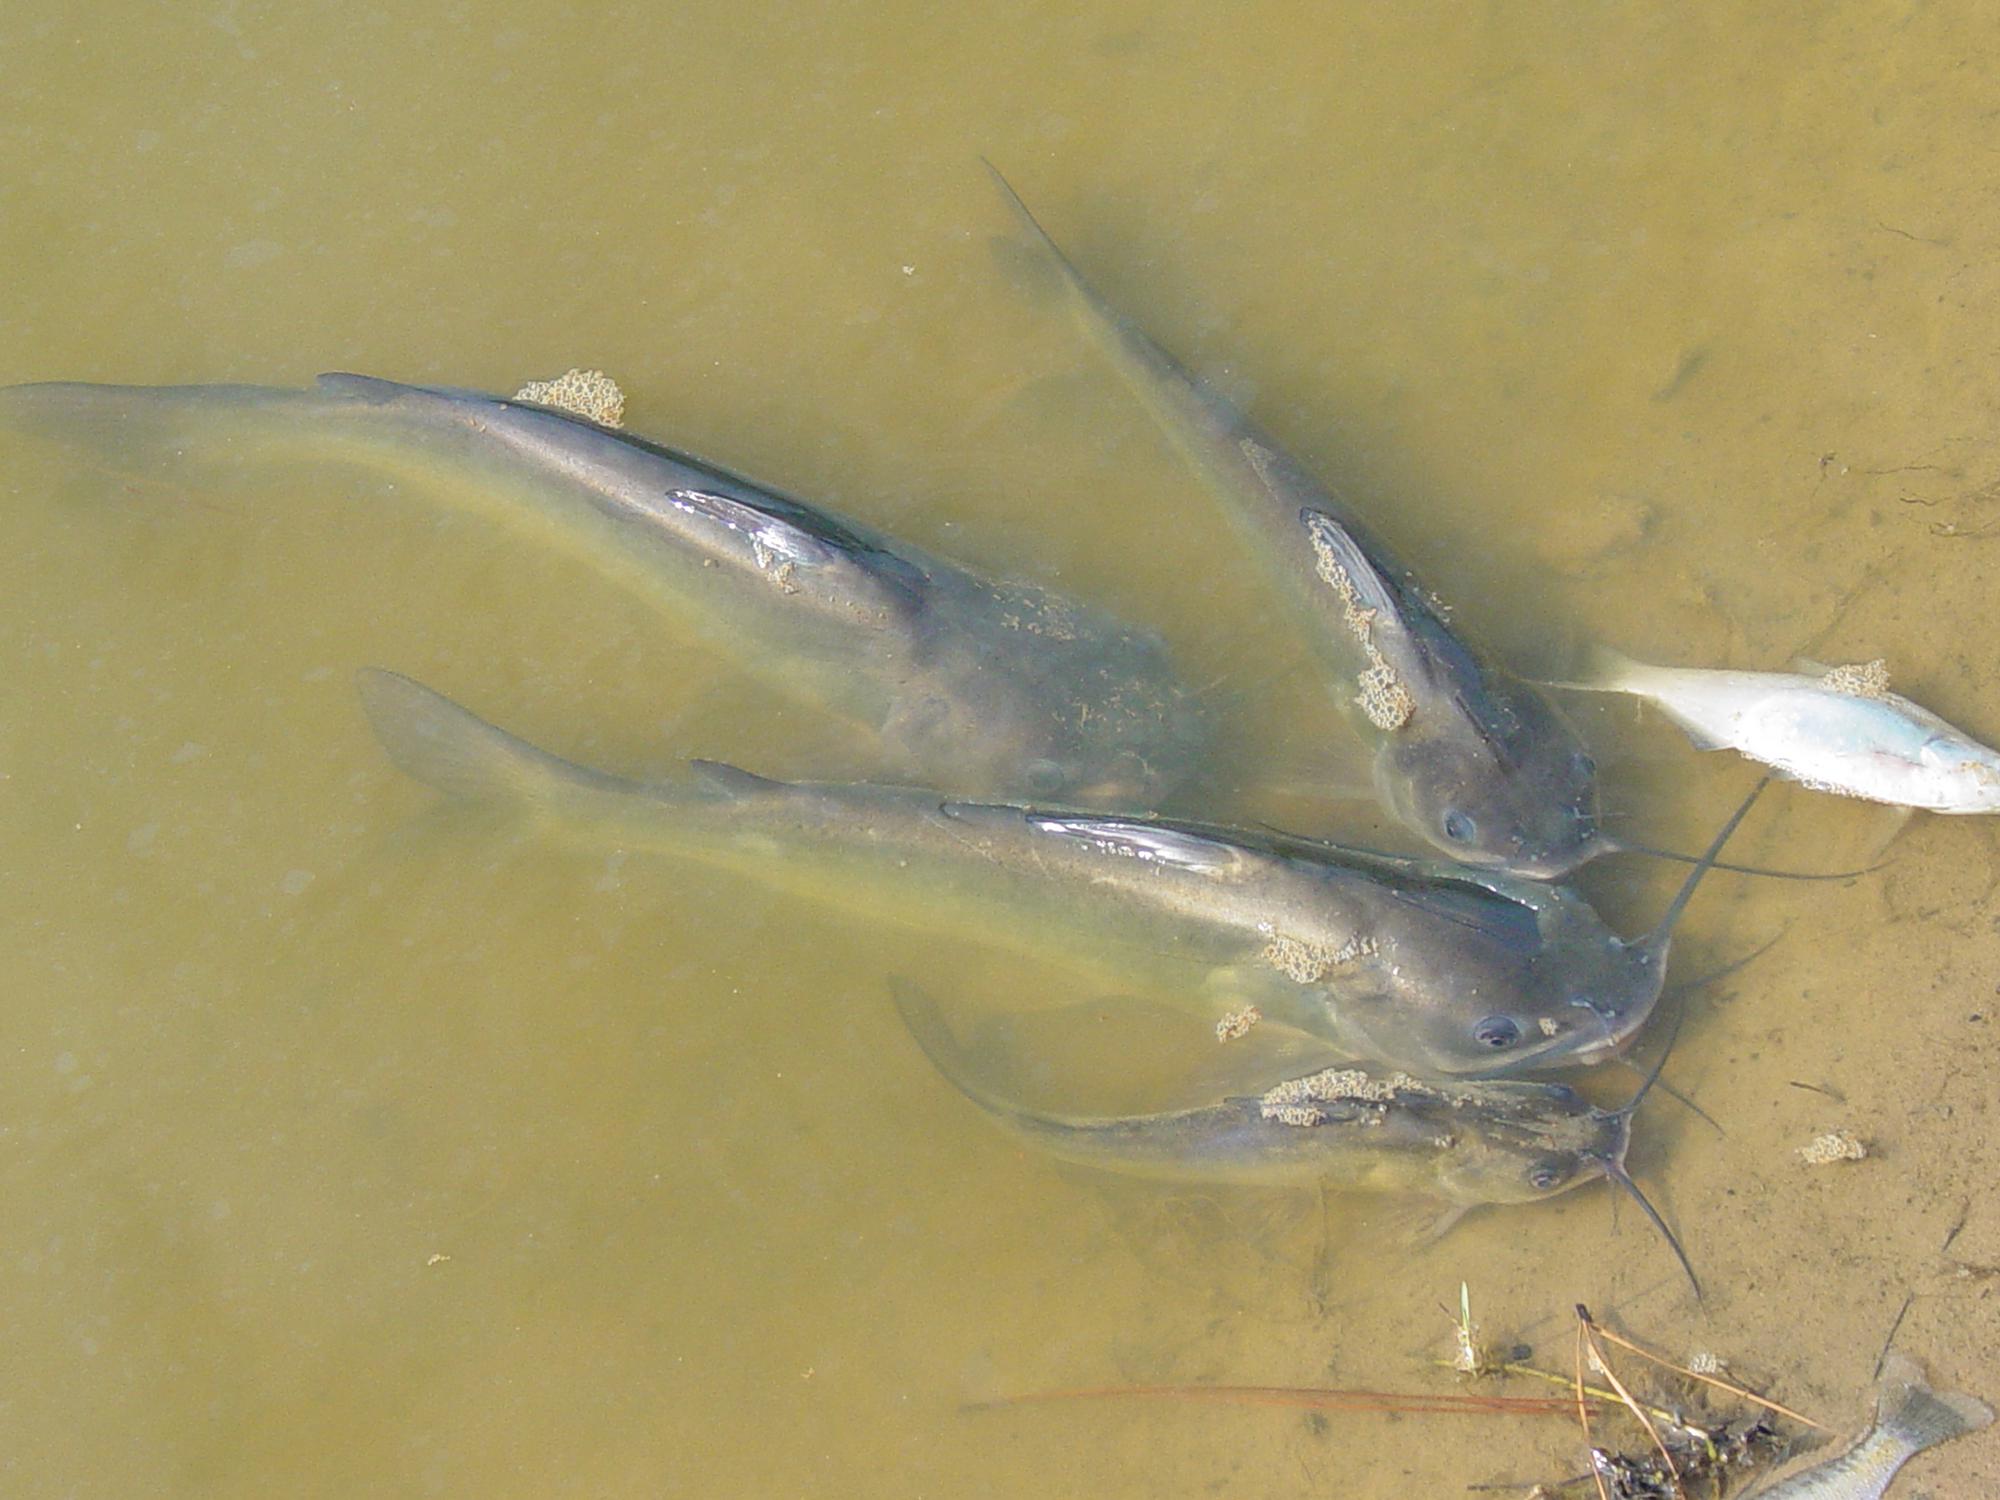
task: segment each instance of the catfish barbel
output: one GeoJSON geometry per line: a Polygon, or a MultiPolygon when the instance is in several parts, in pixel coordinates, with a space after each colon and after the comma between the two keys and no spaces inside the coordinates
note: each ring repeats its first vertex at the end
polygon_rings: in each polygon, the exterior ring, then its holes
{"type": "Polygon", "coordinates": [[[136,387],[62,383],[0,388],[0,423],[89,444],[129,468],[184,461],[189,455],[238,461],[329,460],[424,483],[426,493],[584,561],[610,580],[683,619],[758,676],[864,730],[883,774],[974,795],[1057,797],[1092,805],[1153,807],[1192,770],[1204,737],[1195,700],[1182,687],[1156,637],[1031,584],[992,580],[690,456],[560,410],[468,391],[411,386],[352,374],[328,374],[307,390],[231,385],[136,387]]]}

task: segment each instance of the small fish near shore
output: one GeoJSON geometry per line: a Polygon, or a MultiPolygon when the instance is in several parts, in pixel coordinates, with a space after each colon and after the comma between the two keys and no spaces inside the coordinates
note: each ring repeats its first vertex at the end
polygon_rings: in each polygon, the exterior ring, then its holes
{"type": "Polygon", "coordinates": [[[1886,1359],[1877,1391],[1877,1411],[1872,1425],[1831,1458],[1808,1455],[1768,1477],[1763,1485],[1751,1492],[1758,1500],[1880,1500],[1904,1465],[1928,1448],[1989,1426],[1996,1415],[1988,1405],[1968,1395],[1934,1392],[1926,1383],[1919,1365],[1905,1355],[1895,1354],[1886,1359]]]}
{"type": "Polygon", "coordinates": [[[1653,701],[1702,749],[1731,749],[1808,788],[1864,800],[1948,814],[2000,813],[2000,754],[1918,704],[1890,691],[1886,665],[1880,661],[1789,673],[1653,666],[1599,647],[1582,678],[1553,685],[1584,691],[1622,693],[1653,701]]]}

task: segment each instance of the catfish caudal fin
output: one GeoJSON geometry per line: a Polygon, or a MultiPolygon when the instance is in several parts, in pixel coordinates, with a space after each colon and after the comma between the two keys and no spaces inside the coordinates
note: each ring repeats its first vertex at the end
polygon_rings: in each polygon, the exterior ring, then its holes
{"type": "Polygon", "coordinates": [[[1967,1395],[1936,1392],[1929,1388],[1915,1362],[1902,1355],[1893,1355],[1885,1362],[1878,1398],[1877,1429],[1882,1436],[1899,1444],[1907,1456],[1989,1425],[1994,1419],[1994,1411],[1984,1403],[1967,1395]]]}
{"type": "MultiPolygon", "coordinates": [[[[1025,261],[1024,278],[1032,283],[1057,282],[1088,335],[1104,347],[1127,380],[1172,434],[1199,409],[1220,399],[1153,340],[1099,294],[1056,243],[991,161],[981,158],[1000,193],[1025,234],[1031,254],[1012,255],[1004,243],[996,247],[1010,260],[1025,261]]],[[[1232,425],[1242,420],[1222,402],[1226,410],[1221,420],[1232,425]]]]}
{"type": "Polygon", "coordinates": [[[364,709],[381,744],[395,764],[407,774],[454,798],[497,805],[538,806],[560,789],[595,784],[603,778],[521,741],[438,693],[400,674],[370,667],[357,673],[357,687],[364,709]]]}
{"type": "Polygon", "coordinates": [[[983,156],[980,160],[1032,247],[999,243],[994,247],[1009,260],[1029,283],[1054,290],[1057,283],[1092,309],[1110,317],[1116,317],[1098,299],[1088,284],[993,162],[983,156]]]}
{"type": "Polygon", "coordinates": [[[249,386],[142,387],[77,383],[44,383],[0,387],[0,431],[19,432],[81,450],[95,463],[117,474],[149,477],[172,471],[189,459],[226,454],[254,419],[276,400],[295,393],[276,393],[249,386]]]}
{"type": "Polygon", "coordinates": [[[1593,643],[1583,649],[1581,662],[1571,676],[1559,679],[1541,679],[1539,685],[1551,688],[1590,692],[1645,692],[1644,681],[1648,667],[1601,643],[1593,643]]]}

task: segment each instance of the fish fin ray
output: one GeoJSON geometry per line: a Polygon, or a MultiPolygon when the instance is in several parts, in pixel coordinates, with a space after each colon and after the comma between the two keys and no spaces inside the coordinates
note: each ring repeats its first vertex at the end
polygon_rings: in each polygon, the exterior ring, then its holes
{"type": "Polygon", "coordinates": [[[1476,883],[1462,884],[1455,881],[1449,884],[1429,882],[1394,888],[1392,894],[1401,901],[1490,937],[1516,952],[1529,956],[1538,950],[1542,941],[1537,913],[1520,902],[1476,883]]]}
{"type": "Polygon", "coordinates": [[[706,529],[716,555],[751,564],[786,592],[810,591],[821,597],[906,618],[921,608],[925,579],[921,570],[906,560],[826,522],[803,507],[777,496],[752,498],[722,493],[719,489],[687,486],[671,490],[661,500],[706,529]]]}
{"type": "Polygon", "coordinates": [[[1030,826],[1045,835],[1092,845],[1109,854],[1123,855],[1215,877],[1241,874],[1246,862],[1244,851],[1201,833],[1163,823],[1030,812],[1025,815],[1030,826]]]}
{"type": "Polygon", "coordinates": [[[689,768],[698,783],[711,791],[721,794],[728,800],[747,800],[751,798],[791,790],[787,783],[762,776],[724,762],[706,759],[694,759],[689,762],[689,768]]]}
{"type": "Polygon", "coordinates": [[[537,748],[486,721],[449,698],[399,673],[366,667],[357,673],[356,685],[365,712],[383,749],[402,771],[452,798],[472,802],[530,807],[543,802],[556,788],[593,781],[596,774],[537,748]]]}
{"type": "Polygon", "coordinates": [[[1966,1395],[1933,1391],[1923,1379],[1917,1366],[1905,1356],[1892,1355],[1885,1365],[1879,1391],[1878,1422],[1883,1431],[1914,1453],[1984,1427],[1994,1420],[1994,1411],[1983,1402],[1966,1395]]]}
{"type": "Polygon", "coordinates": [[[1600,642],[1585,646],[1577,674],[1569,678],[1534,678],[1536,686],[1573,691],[1604,693],[1611,692],[1636,692],[1629,684],[1635,673],[1643,670],[1643,664],[1600,642]]]}
{"type": "Polygon", "coordinates": [[[1448,682],[1468,722],[1483,726],[1484,718],[1463,701],[1475,687],[1484,690],[1484,676],[1476,659],[1443,621],[1435,604],[1409,574],[1355,524],[1316,506],[1301,506],[1297,516],[1316,558],[1316,570],[1326,586],[1338,592],[1342,575],[1353,590],[1352,606],[1365,615],[1368,642],[1396,669],[1417,679],[1448,682]]]}

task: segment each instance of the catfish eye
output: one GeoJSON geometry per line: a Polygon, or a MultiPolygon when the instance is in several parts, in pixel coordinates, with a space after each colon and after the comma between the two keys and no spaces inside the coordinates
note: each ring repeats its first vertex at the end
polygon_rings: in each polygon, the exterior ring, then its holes
{"type": "Polygon", "coordinates": [[[1442,826],[1446,837],[1454,843],[1465,844],[1471,842],[1476,835],[1476,823],[1471,817],[1460,811],[1454,809],[1446,812],[1442,826]]]}
{"type": "Polygon", "coordinates": [[[1541,1162],[1530,1168],[1528,1175],[1529,1185],[1537,1191],[1546,1192],[1558,1187],[1568,1175],[1562,1167],[1552,1162],[1541,1162]]]}
{"type": "Polygon", "coordinates": [[[1475,1024],[1472,1030],[1473,1038],[1485,1047],[1496,1050],[1506,1048],[1519,1040],[1521,1033],[1519,1025],[1509,1017],[1496,1015],[1484,1018],[1475,1024]]]}
{"type": "Polygon", "coordinates": [[[1597,764],[1593,757],[1586,752],[1579,751],[1573,756],[1572,765],[1579,779],[1587,780],[1594,777],[1597,771],[1597,764]]]}

